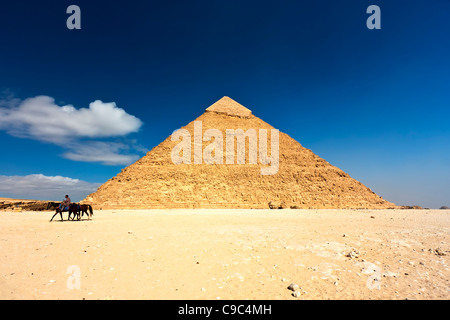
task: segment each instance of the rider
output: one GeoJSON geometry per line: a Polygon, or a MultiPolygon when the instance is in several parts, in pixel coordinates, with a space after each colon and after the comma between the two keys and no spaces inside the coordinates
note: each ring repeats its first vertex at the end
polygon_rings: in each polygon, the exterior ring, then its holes
{"type": "Polygon", "coordinates": [[[59,208],[61,211],[65,211],[69,210],[69,208],[71,200],[69,196],[70,195],[65,195],[65,199],[63,201],[60,205],[59,208]]]}

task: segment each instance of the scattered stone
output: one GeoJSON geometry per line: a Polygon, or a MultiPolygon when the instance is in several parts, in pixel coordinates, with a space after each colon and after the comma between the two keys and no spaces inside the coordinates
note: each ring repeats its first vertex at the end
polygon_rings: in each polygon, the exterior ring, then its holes
{"type": "Polygon", "coordinates": [[[277,209],[278,208],[274,203],[273,205],[272,201],[269,201],[268,205],[270,209],[277,209]]]}
{"type": "Polygon", "coordinates": [[[271,201],[268,204],[269,208],[272,209],[284,209],[288,208],[288,207],[284,201],[281,201],[283,202],[277,204],[271,201]]]}
{"type": "Polygon", "coordinates": [[[439,247],[433,250],[434,249],[431,249],[428,250],[429,252],[434,254],[438,256],[445,256],[446,254],[446,252],[440,248],[439,247]]]}
{"type": "Polygon", "coordinates": [[[296,291],[300,289],[299,285],[295,283],[291,283],[288,287],[288,289],[295,292],[296,291]]]}
{"type": "Polygon", "coordinates": [[[385,272],[381,275],[384,277],[390,277],[397,278],[398,276],[399,275],[395,273],[390,271],[386,271],[388,272],[385,272]]]}
{"type": "Polygon", "coordinates": [[[294,291],[292,294],[293,297],[300,297],[301,294],[300,291],[294,291]]]}
{"type": "Polygon", "coordinates": [[[359,252],[355,250],[351,250],[350,252],[345,255],[345,256],[350,258],[351,259],[358,258],[360,254],[359,252]]]}

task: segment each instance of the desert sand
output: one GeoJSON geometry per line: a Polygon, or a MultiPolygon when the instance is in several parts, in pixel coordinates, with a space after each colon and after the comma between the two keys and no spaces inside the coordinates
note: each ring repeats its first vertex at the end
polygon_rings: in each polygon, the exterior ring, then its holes
{"type": "Polygon", "coordinates": [[[54,212],[22,212],[0,211],[0,299],[282,299],[449,299],[450,280],[448,236],[450,229],[450,210],[315,210],[181,209],[174,210],[95,210],[93,220],[69,221],[59,222],[59,215],[54,222],[48,222],[54,212]],[[79,289],[74,286],[76,276],[71,265],[79,269],[79,289]],[[287,288],[292,283],[298,284],[297,297],[287,288]]]}

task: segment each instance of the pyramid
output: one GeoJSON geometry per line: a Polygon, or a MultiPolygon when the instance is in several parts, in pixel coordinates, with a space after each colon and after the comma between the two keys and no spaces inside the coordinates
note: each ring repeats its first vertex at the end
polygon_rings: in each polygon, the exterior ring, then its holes
{"type": "MultiPolygon", "coordinates": [[[[385,200],[338,168],[321,158],[286,134],[279,132],[277,171],[273,174],[262,174],[262,170],[273,164],[252,161],[250,155],[250,139],[245,139],[245,161],[238,161],[238,143],[234,144],[233,148],[223,145],[211,154],[218,155],[219,160],[212,164],[196,161],[194,149],[204,152],[208,145],[215,143],[217,138],[205,142],[205,132],[209,129],[214,129],[225,137],[228,131],[241,129],[245,132],[250,129],[257,131],[276,132],[275,128],[252,114],[250,110],[228,97],[224,97],[205,110],[202,115],[181,129],[190,136],[191,155],[187,154],[184,162],[175,163],[172,154],[174,149],[182,140],[173,140],[171,135],[141,158],[99,187],[97,191],[87,196],[83,201],[91,204],[100,209],[207,208],[376,208],[395,208],[394,204],[385,200]],[[203,134],[203,140],[195,137],[195,132],[203,134]],[[223,149],[223,155],[215,153],[223,149]]],[[[272,136],[267,133],[268,156],[272,150],[272,136]]],[[[185,150],[178,155],[184,155],[185,150]]]]}

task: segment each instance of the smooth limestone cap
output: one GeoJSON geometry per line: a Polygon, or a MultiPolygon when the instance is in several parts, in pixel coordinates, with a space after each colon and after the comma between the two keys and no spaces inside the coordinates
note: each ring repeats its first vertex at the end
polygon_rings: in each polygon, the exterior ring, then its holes
{"type": "Polygon", "coordinates": [[[226,96],[225,96],[206,109],[206,111],[210,112],[223,113],[232,116],[244,117],[248,117],[252,114],[251,110],[243,106],[237,102],[230,98],[226,96]]]}

